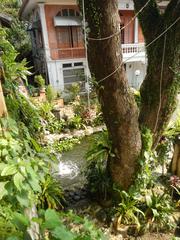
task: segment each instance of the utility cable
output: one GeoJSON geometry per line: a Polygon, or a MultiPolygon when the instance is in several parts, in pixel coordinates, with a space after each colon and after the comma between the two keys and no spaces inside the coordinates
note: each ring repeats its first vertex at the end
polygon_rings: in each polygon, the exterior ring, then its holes
{"type": "MultiPolygon", "coordinates": [[[[102,82],[113,75],[120,69],[122,65],[129,61],[129,60],[133,58],[140,53],[138,52],[134,54],[125,61],[120,64],[114,71],[105,77],[99,80],[98,83],[98,85],[101,81],[102,82]]],[[[162,36],[177,23],[180,19],[180,17],[178,17],[170,26],[159,35],[148,44],[147,43],[146,48],[150,47],[150,46],[162,36]]]]}
{"type": "Polygon", "coordinates": [[[144,9],[149,3],[151,0],[148,0],[144,6],[137,12],[131,20],[132,21],[129,21],[126,25],[121,28],[120,29],[120,30],[113,34],[103,38],[95,38],[89,37],[86,39],[93,41],[102,41],[107,40],[116,36],[120,34],[120,32],[129,26],[135,19],[144,9]]]}
{"type": "Polygon", "coordinates": [[[153,132],[155,133],[155,132],[157,128],[159,116],[162,104],[162,82],[163,78],[164,62],[165,57],[166,43],[167,35],[166,33],[164,39],[163,54],[162,59],[161,70],[159,90],[159,104],[157,114],[156,120],[153,132]]]}

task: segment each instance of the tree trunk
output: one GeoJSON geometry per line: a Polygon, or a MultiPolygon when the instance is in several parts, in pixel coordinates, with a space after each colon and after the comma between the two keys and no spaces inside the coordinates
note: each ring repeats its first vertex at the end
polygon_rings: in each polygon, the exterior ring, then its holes
{"type": "Polygon", "coordinates": [[[0,117],[7,116],[7,110],[4,98],[2,87],[1,82],[4,80],[3,69],[1,66],[1,61],[0,64],[0,117]]]}
{"type": "MultiPolygon", "coordinates": [[[[180,67],[180,21],[178,21],[162,36],[149,47],[147,49],[147,55],[148,61],[147,74],[140,90],[142,102],[139,120],[141,125],[145,126],[151,130],[153,134],[153,147],[156,147],[161,137],[164,130],[165,129],[176,106],[176,97],[180,87],[180,80],[174,72],[180,67]]],[[[166,30],[168,27],[180,17],[180,3],[177,1],[171,1],[162,17],[159,12],[155,1],[151,1],[139,16],[140,23],[144,34],[146,45],[150,43],[166,30]]],[[[143,7],[147,0],[134,0],[136,11],[138,11],[143,7]]]]}
{"type": "Polygon", "coordinates": [[[174,150],[171,166],[171,171],[173,174],[178,176],[179,178],[180,176],[180,140],[177,140],[174,146],[174,150]]]}
{"type": "MultiPolygon", "coordinates": [[[[131,185],[138,166],[137,161],[139,155],[141,151],[141,136],[138,121],[138,109],[133,96],[129,88],[122,60],[121,46],[120,41],[120,34],[108,40],[100,41],[95,41],[89,40],[88,45],[88,60],[91,73],[95,78],[97,83],[97,89],[98,95],[105,121],[112,143],[115,156],[110,158],[109,168],[112,180],[124,189],[127,189],[131,185]],[[108,78],[101,80],[110,74],[111,74],[108,78]]],[[[108,36],[119,31],[119,18],[117,5],[117,1],[101,0],[85,0],[85,8],[86,18],[90,29],[89,38],[100,38],[108,36]]]]}

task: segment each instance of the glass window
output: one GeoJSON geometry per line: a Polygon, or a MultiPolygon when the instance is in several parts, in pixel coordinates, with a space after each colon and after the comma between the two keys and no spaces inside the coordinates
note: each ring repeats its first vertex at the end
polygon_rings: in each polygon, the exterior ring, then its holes
{"type": "Polygon", "coordinates": [[[75,65],[73,66],[83,66],[83,62],[77,62],[73,64],[75,65]]]}
{"type": "Polygon", "coordinates": [[[63,9],[62,12],[62,16],[68,16],[69,14],[68,13],[68,9],[63,9]]]}
{"type": "Polygon", "coordinates": [[[69,9],[69,16],[75,16],[75,12],[74,9],[69,9]]]}
{"type": "Polygon", "coordinates": [[[67,64],[63,64],[63,68],[67,68],[72,67],[72,64],[70,63],[65,63],[67,64]]]}

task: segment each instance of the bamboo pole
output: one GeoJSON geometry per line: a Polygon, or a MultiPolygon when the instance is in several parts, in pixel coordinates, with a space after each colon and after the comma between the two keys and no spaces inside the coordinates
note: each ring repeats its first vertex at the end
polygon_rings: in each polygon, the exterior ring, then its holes
{"type": "Polygon", "coordinates": [[[2,86],[2,82],[4,79],[4,75],[2,63],[0,58],[0,117],[3,117],[8,115],[7,109],[3,93],[2,86]]]}

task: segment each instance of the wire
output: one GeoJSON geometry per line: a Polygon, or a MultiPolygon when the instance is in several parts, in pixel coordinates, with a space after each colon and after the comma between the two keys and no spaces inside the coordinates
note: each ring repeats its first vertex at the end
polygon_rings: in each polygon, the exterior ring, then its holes
{"type": "Polygon", "coordinates": [[[166,33],[164,39],[163,54],[162,58],[161,71],[160,79],[159,94],[159,104],[157,114],[156,120],[153,132],[155,133],[155,132],[157,128],[159,116],[162,104],[162,80],[163,76],[164,64],[165,55],[166,43],[167,34],[166,33]]]}
{"type": "MultiPolygon", "coordinates": [[[[98,84],[102,82],[113,75],[120,69],[123,64],[127,62],[131,59],[135,57],[135,56],[139,54],[139,52],[138,52],[134,54],[126,60],[127,61],[121,62],[121,63],[114,71],[105,77],[99,80],[98,83],[98,84]]],[[[169,27],[158,36],[148,44],[147,43],[146,48],[148,48],[150,46],[162,36],[172,27],[180,20],[180,17],[178,17],[169,27]]]]}
{"type": "Polygon", "coordinates": [[[129,21],[126,25],[121,28],[120,29],[120,30],[113,34],[109,36],[102,38],[93,38],[89,37],[86,39],[93,41],[100,41],[107,40],[116,36],[120,34],[121,31],[129,26],[135,19],[144,9],[149,3],[151,0],[148,0],[144,6],[137,12],[131,20],[132,21],[129,21]]]}

